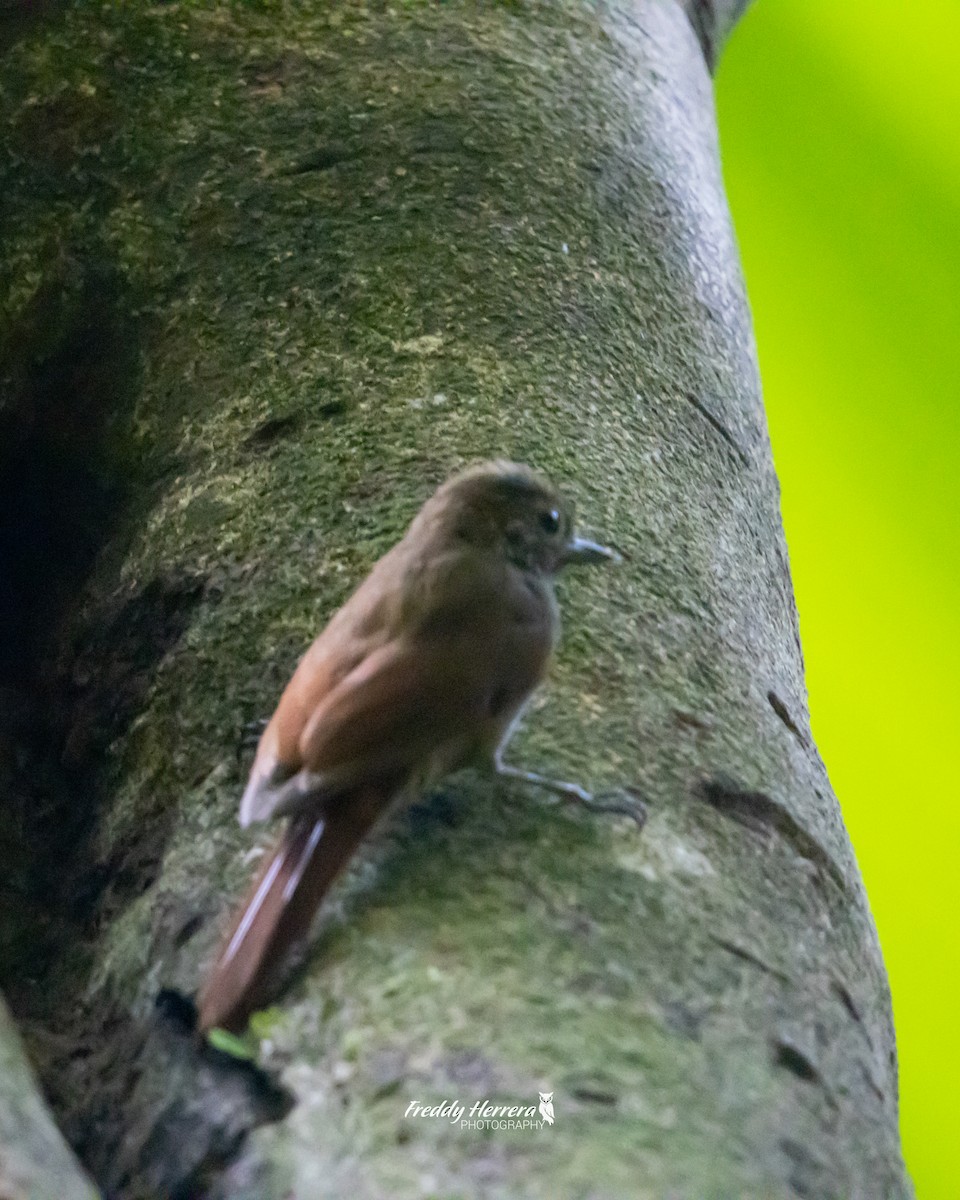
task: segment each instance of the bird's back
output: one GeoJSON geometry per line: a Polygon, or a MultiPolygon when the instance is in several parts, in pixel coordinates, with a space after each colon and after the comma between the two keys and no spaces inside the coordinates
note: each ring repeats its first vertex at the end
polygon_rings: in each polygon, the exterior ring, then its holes
{"type": "MultiPolygon", "coordinates": [[[[409,742],[411,755],[430,753],[432,718],[439,743],[454,726],[464,744],[475,740],[480,753],[543,677],[559,628],[552,581],[536,573],[523,571],[496,554],[469,545],[437,546],[407,537],[385,555],[311,645],[289,683],[258,748],[258,768],[292,773],[310,765],[311,746],[318,746],[316,726],[335,690],[364,675],[365,664],[403,664],[403,678],[385,680],[381,711],[392,702],[406,711],[393,713],[394,725],[409,742]]],[[[446,756],[451,760],[469,753],[461,747],[446,756]]]]}

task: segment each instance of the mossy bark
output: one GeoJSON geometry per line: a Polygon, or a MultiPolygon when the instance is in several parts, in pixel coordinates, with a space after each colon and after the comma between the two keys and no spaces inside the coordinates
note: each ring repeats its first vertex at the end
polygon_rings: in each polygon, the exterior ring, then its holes
{"type": "MultiPolygon", "coordinates": [[[[56,861],[64,878],[63,921],[43,935],[37,986],[22,982],[30,906],[16,910],[11,996],[62,1124],[105,1190],[117,1195],[542,1197],[898,1198],[910,1195],[898,1149],[895,1049],[887,985],[869,909],[831,787],[810,737],[795,612],[746,302],[722,187],[703,27],[675,0],[533,3],[277,3],[71,6],[20,32],[4,61],[5,322],[11,422],[37,429],[32,371],[72,341],[16,354],[62,278],[111,280],[111,319],[131,353],[104,359],[124,380],[105,390],[61,371],[58,397],[105,395],[92,460],[117,493],[96,565],[64,605],[23,691],[49,699],[58,803],[85,815],[56,861]],[[240,726],[269,711],[303,647],[440,480],[465,461],[495,455],[531,462],[568,486],[585,525],[615,542],[626,564],[563,581],[564,638],[549,686],[514,743],[512,758],[597,788],[637,788],[649,799],[649,824],[558,809],[522,788],[462,777],[378,833],[326,908],[306,957],[271,1010],[257,1017],[262,1072],[201,1051],[154,1004],[161,987],[193,992],[251,868],[251,838],[236,828],[240,726]],[[553,1127],[479,1130],[406,1114],[411,1101],[533,1105],[553,1091],[553,1127]]],[[[713,47],[743,5],[691,6],[712,19],[713,47]]],[[[12,777],[25,759],[12,731],[12,777]]]]}

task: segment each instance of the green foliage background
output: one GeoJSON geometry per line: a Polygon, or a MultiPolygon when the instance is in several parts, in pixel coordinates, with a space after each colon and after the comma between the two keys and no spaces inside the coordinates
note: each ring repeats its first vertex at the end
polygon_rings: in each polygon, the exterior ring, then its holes
{"type": "Polygon", "coordinates": [[[960,1196],[960,1042],[957,1031],[960,808],[958,804],[960,551],[960,410],[957,378],[960,331],[960,4],[955,0],[839,4],[834,0],[765,0],[752,8],[726,48],[717,86],[726,179],[747,273],[800,615],[815,735],[838,794],[867,884],[890,975],[898,1033],[904,1149],[920,1200],[960,1196]]]}

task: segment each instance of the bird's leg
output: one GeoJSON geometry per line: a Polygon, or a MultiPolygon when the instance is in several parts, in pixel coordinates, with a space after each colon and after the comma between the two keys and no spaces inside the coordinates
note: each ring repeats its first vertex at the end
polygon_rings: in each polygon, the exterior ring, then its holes
{"type": "Polygon", "coordinates": [[[542,788],[567,801],[589,806],[593,800],[592,794],[578,784],[551,779],[534,772],[506,764],[498,757],[494,763],[496,774],[502,777],[521,780],[542,788]]]}
{"type": "Polygon", "coordinates": [[[646,807],[639,799],[632,804],[622,800],[606,800],[595,796],[578,784],[551,779],[542,775],[506,764],[502,760],[500,751],[494,757],[494,768],[497,775],[502,777],[520,780],[542,788],[557,796],[565,802],[577,804],[593,812],[618,814],[631,817],[642,828],[646,820],[646,807]]]}

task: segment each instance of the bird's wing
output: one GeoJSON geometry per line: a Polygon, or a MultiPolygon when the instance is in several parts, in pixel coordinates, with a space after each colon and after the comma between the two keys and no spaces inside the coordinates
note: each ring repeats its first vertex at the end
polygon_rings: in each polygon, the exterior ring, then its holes
{"type": "Polygon", "coordinates": [[[542,678],[552,646],[554,623],[551,592],[529,587],[523,575],[457,555],[435,570],[417,625],[366,655],[360,663],[320,699],[303,727],[298,746],[304,768],[320,778],[355,786],[389,773],[406,772],[423,782],[449,771],[491,740],[501,718],[508,720],[542,678]]]}
{"type": "Polygon", "coordinates": [[[358,642],[335,662],[329,656],[329,640],[321,637],[299,666],[264,736],[241,806],[241,823],[299,809],[387,776],[422,784],[456,767],[477,750],[497,744],[502,718],[509,719],[542,676],[552,646],[551,611],[523,588],[498,587],[504,576],[460,569],[458,580],[446,579],[443,602],[424,606],[418,628],[358,654],[358,642]]]}
{"type": "Polygon", "coordinates": [[[392,642],[373,651],[326,692],[313,695],[313,708],[305,712],[295,701],[285,697],[266,732],[240,806],[241,825],[317,806],[337,795],[391,776],[401,787],[415,779],[424,782],[453,768],[467,752],[484,718],[489,699],[482,649],[460,637],[422,645],[392,642]],[[287,745],[285,757],[277,755],[276,745],[287,745]]]}
{"type": "Polygon", "coordinates": [[[472,733],[489,709],[491,680],[483,659],[485,648],[464,633],[438,640],[394,641],[370,654],[320,701],[306,723],[298,743],[302,763],[313,775],[353,785],[386,774],[414,772],[427,756],[472,733]]]}

